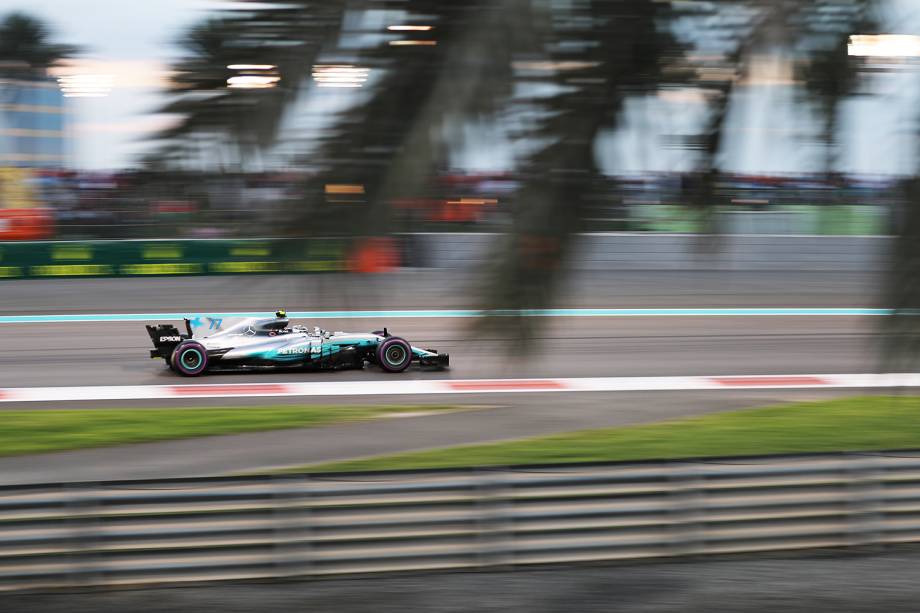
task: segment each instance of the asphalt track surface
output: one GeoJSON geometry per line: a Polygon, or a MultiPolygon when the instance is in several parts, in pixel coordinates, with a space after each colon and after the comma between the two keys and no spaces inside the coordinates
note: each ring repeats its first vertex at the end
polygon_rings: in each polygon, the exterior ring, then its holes
{"type": "Polygon", "coordinates": [[[915,548],[873,555],[822,555],[648,563],[630,566],[585,566],[579,568],[432,574],[280,583],[239,583],[156,589],[0,595],[0,609],[8,613],[61,613],[106,612],[172,613],[176,611],[239,613],[247,612],[288,613],[307,611],[334,611],[338,613],[466,612],[589,613],[620,611],[644,613],[916,613],[920,599],[920,557],[915,548]]]}
{"type": "MultiPolygon", "coordinates": [[[[472,319],[321,320],[317,323],[330,330],[369,331],[385,326],[412,342],[452,353],[450,373],[410,371],[404,378],[445,377],[459,378],[767,374],[875,372],[875,337],[881,317],[784,317],[542,318],[536,345],[523,351],[507,343],[502,334],[476,335],[472,319]]],[[[289,310],[469,308],[474,305],[476,277],[463,271],[404,271],[382,275],[333,275],[8,281],[0,284],[0,315],[151,312],[270,311],[282,305],[289,310]]],[[[345,381],[392,378],[376,370],[328,373],[271,373],[220,375],[196,380],[178,379],[161,364],[146,357],[150,342],[141,322],[0,324],[0,387],[55,385],[132,385],[201,382],[242,383],[297,379],[345,381]]],[[[660,271],[577,274],[560,292],[559,307],[878,307],[878,275],[819,272],[788,273],[719,271],[694,273],[660,271]]]]}
{"type": "MultiPolygon", "coordinates": [[[[877,333],[880,317],[784,317],[545,318],[536,345],[525,350],[509,345],[501,334],[474,335],[471,319],[322,320],[324,329],[356,331],[378,329],[383,326],[417,344],[451,352],[452,368],[446,372],[412,370],[399,376],[405,378],[481,378],[858,373],[877,372],[877,333]]],[[[177,476],[242,471],[446,445],[524,437],[575,429],[635,423],[782,401],[826,397],[855,391],[773,390],[762,392],[734,390],[705,393],[476,394],[453,397],[388,396],[375,402],[394,404],[457,404],[486,410],[321,428],[74,452],[0,460],[0,482],[177,476]]],[[[259,310],[376,309],[461,308],[473,307],[473,277],[461,272],[403,271],[389,275],[367,276],[238,277],[19,281],[0,283],[1,314],[259,310]]],[[[222,374],[196,379],[177,379],[161,361],[148,359],[149,339],[141,323],[0,324],[0,387],[107,385],[151,385],[306,381],[393,380],[375,368],[327,373],[222,374]]],[[[563,292],[559,307],[877,307],[877,276],[848,273],[641,273],[604,273],[575,277],[563,292]]],[[[317,402],[367,404],[374,398],[259,398],[98,403],[93,406],[223,406],[317,402]]],[[[82,403],[9,405],[1,410],[80,407],[82,403]]]]}
{"type": "MultiPolygon", "coordinates": [[[[498,335],[474,336],[468,319],[399,319],[390,324],[390,331],[419,345],[451,353],[451,370],[442,372],[413,368],[400,376],[410,378],[617,377],[624,376],[729,375],[874,372],[873,346],[878,318],[841,317],[729,317],[541,318],[545,327],[533,347],[519,350],[498,335]]],[[[0,387],[94,385],[145,385],[187,383],[243,383],[306,380],[310,381],[393,380],[393,376],[371,366],[361,370],[326,372],[279,372],[216,374],[192,379],[180,378],[166,368],[163,361],[149,359],[150,341],[142,323],[63,323],[36,325],[11,325],[0,328],[0,387]]],[[[334,330],[369,331],[378,328],[379,320],[323,320],[323,327],[334,330]]]]}

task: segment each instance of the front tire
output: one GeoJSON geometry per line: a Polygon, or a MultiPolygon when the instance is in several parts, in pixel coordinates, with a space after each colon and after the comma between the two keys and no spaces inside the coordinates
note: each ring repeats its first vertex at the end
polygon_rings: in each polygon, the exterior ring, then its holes
{"type": "Polygon", "coordinates": [[[184,376],[192,377],[201,375],[207,370],[208,364],[208,358],[206,348],[201,344],[194,341],[186,341],[177,346],[173,352],[170,359],[170,365],[173,370],[184,376]]]}
{"type": "Polygon", "coordinates": [[[398,373],[407,369],[411,363],[412,359],[412,352],[410,344],[402,338],[396,337],[390,337],[378,345],[376,352],[377,363],[384,371],[392,373],[398,373]]]}

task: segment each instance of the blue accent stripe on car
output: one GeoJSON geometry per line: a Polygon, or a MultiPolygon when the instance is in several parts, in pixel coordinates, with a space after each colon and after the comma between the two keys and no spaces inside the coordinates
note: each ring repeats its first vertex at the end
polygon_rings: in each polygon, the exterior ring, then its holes
{"type": "MultiPolygon", "coordinates": [[[[885,316],[893,313],[892,309],[868,308],[769,308],[567,308],[490,311],[468,310],[379,310],[357,311],[289,311],[287,317],[301,319],[331,319],[440,318],[474,318],[488,316],[567,317],[688,317],[799,316],[885,316]]],[[[180,320],[187,317],[229,318],[234,317],[274,317],[274,312],[225,312],[201,314],[179,313],[167,313],[7,315],[0,316],[0,324],[12,324],[151,321],[158,320],[180,320]]]]}

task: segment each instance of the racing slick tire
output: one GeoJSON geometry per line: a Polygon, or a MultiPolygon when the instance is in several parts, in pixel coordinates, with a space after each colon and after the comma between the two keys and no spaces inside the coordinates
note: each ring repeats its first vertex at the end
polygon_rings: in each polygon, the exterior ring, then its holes
{"type": "Polygon", "coordinates": [[[207,370],[208,364],[208,358],[206,348],[201,344],[194,341],[186,341],[178,345],[173,352],[170,358],[170,365],[172,369],[182,375],[191,377],[201,375],[207,370]]]}
{"type": "Polygon", "coordinates": [[[403,339],[398,337],[390,337],[378,345],[376,352],[376,359],[378,364],[384,371],[392,373],[398,373],[407,369],[411,363],[412,359],[412,352],[411,345],[403,339]]]}

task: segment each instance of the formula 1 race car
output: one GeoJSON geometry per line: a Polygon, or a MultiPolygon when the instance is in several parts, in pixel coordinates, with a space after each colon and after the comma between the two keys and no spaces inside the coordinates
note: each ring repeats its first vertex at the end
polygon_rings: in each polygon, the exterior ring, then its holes
{"type": "Polygon", "coordinates": [[[415,347],[403,339],[390,334],[386,329],[369,333],[328,332],[317,327],[309,329],[304,326],[291,326],[284,310],[279,310],[274,318],[247,318],[223,328],[223,320],[208,318],[210,335],[196,336],[193,330],[193,322],[200,325],[200,318],[185,320],[186,333],[182,333],[172,324],[147,325],[147,331],[155,347],[150,353],[150,358],[163,358],[172,370],[184,376],[199,376],[209,371],[226,370],[245,371],[300,368],[318,370],[361,369],[368,363],[378,365],[384,372],[397,373],[406,370],[412,362],[440,369],[449,367],[449,355],[435,350],[415,347]]]}

